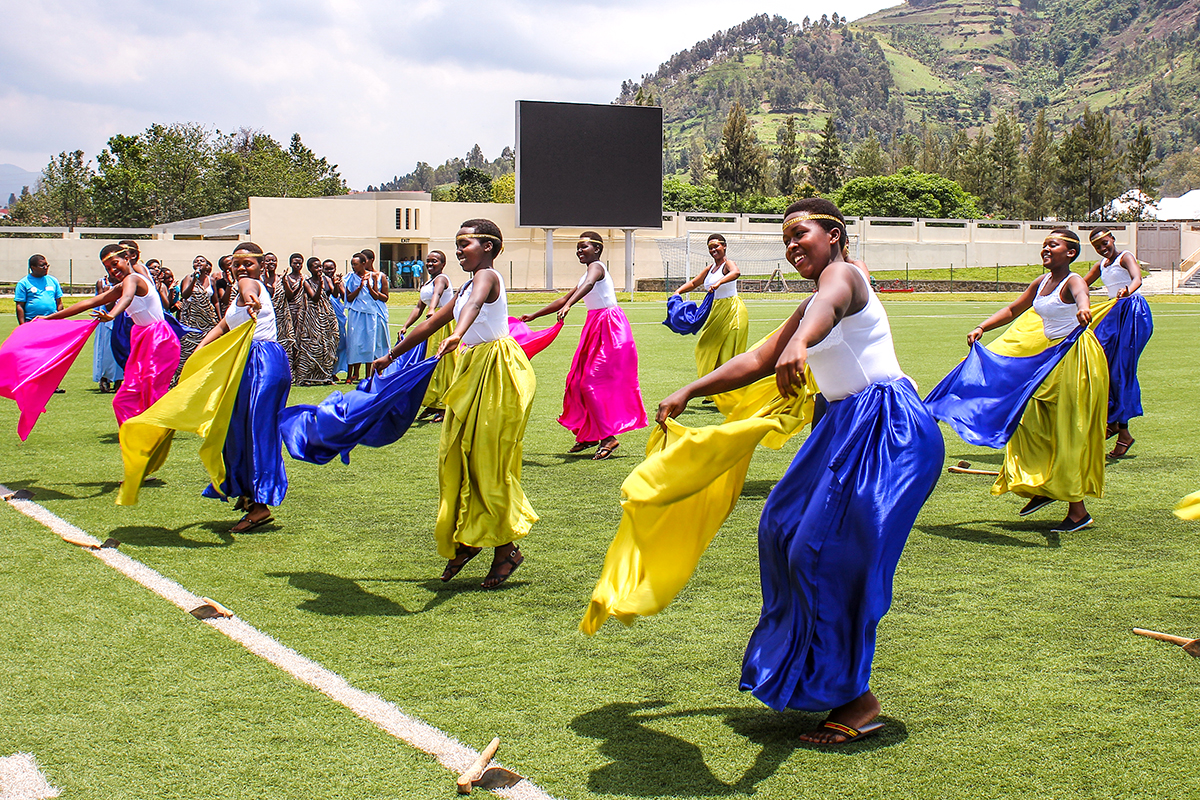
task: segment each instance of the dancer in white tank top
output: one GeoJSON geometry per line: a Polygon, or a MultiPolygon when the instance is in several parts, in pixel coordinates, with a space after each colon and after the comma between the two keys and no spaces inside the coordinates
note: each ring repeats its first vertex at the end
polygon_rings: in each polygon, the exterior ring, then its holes
{"type": "MultiPolygon", "coordinates": [[[[723,235],[715,233],[708,237],[707,246],[714,263],[676,290],[675,294],[681,295],[701,287],[713,296],[712,308],[699,334],[694,353],[698,376],[702,377],[746,350],[748,342],[749,324],[746,306],[737,294],[737,281],[741,273],[735,263],[726,257],[727,243],[723,235]]],[[[706,398],[705,402],[711,402],[713,398],[706,398]]]]}
{"type": "Polygon", "coordinates": [[[462,269],[472,275],[453,303],[444,305],[429,318],[412,328],[401,342],[373,363],[376,370],[385,369],[400,355],[428,340],[433,333],[455,320],[455,330],[442,341],[435,355],[441,357],[456,350],[458,359],[452,383],[447,390],[445,418],[439,444],[439,511],[433,535],[440,555],[448,560],[441,579],[449,582],[485,547],[495,548],[491,568],[482,585],[487,590],[501,585],[523,562],[524,556],[515,542],[527,535],[537,517],[520,486],[524,434],[537,382],[528,359],[507,330],[508,307],[503,280],[492,264],[503,248],[502,232],[491,220],[475,219],[464,222],[456,237],[456,253],[462,269]]]}
{"type": "MultiPolygon", "coordinates": [[[[1093,521],[1085,506],[1084,496],[1102,497],[1104,478],[1103,434],[1108,392],[1106,359],[1094,334],[1087,329],[1030,400],[1018,428],[1005,447],[1005,461],[991,493],[1013,492],[1029,500],[1019,513],[1023,517],[1056,501],[1068,501],[1067,518],[1050,529],[1052,533],[1074,532],[1090,526],[1093,521]]],[[[1079,237],[1064,227],[1047,234],[1041,250],[1043,265],[1050,273],[1032,282],[1018,298],[968,333],[967,342],[970,347],[987,331],[1008,324],[1031,310],[1040,322],[1039,331],[1028,316],[1014,324],[1004,338],[990,344],[989,349],[1002,355],[1033,355],[1071,333],[1077,326],[1090,324],[1092,317],[1088,288],[1083,278],[1069,268],[1081,251],[1079,237]]]]}
{"type": "Polygon", "coordinates": [[[1118,251],[1111,231],[1103,226],[1092,230],[1089,238],[1093,247],[1101,258],[1083,278],[1090,287],[1098,278],[1102,281],[1109,298],[1121,301],[1121,308],[1115,308],[1094,328],[1108,359],[1110,375],[1109,413],[1106,433],[1108,437],[1117,436],[1117,441],[1107,457],[1115,459],[1124,457],[1135,441],[1129,430],[1129,419],[1143,414],[1137,369],[1140,356],[1153,331],[1153,320],[1149,305],[1138,291],[1142,285],[1141,265],[1129,250],[1118,251]]]}
{"type": "Polygon", "coordinates": [[[579,344],[566,379],[562,414],[557,421],[576,435],[576,441],[567,453],[580,453],[599,446],[593,460],[608,459],[619,446],[617,434],[647,426],[647,419],[638,381],[637,352],[630,324],[618,304],[611,274],[600,258],[604,247],[604,240],[597,231],[584,231],[579,237],[576,253],[585,270],[574,289],[538,311],[521,317],[524,323],[555,312],[559,322],[564,321],[573,305],[583,299],[587,312],[579,344]]]}

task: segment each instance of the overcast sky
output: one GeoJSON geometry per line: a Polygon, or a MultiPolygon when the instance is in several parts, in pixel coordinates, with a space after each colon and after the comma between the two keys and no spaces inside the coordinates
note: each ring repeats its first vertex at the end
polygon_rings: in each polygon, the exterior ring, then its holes
{"type": "Polygon", "coordinates": [[[293,132],[335,164],[354,190],[410,171],[419,159],[435,164],[465,153],[477,141],[490,159],[513,140],[515,99],[608,103],[618,95],[621,82],[652,71],[672,54],[758,13],[778,14],[794,21],[836,12],[853,19],[894,4],[886,0],[807,0],[750,4],[709,0],[603,0],[574,4],[536,0],[498,0],[481,4],[422,0],[383,2],[344,0],[208,0],[188,3],[141,0],[3,0],[3,24],[0,28],[0,161],[38,172],[55,152],[80,148],[93,158],[113,133],[137,133],[152,123],[195,121],[227,131],[243,126],[264,129],[285,144],[293,132]]]}

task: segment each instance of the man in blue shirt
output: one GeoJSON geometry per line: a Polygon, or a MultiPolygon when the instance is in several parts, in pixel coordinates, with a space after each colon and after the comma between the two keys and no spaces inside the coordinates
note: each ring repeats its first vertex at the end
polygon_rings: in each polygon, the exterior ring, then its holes
{"type": "Polygon", "coordinates": [[[63,309],[62,298],[63,294],[60,284],[54,277],[48,274],[49,265],[45,257],[39,254],[30,256],[28,263],[29,274],[19,281],[15,290],[15,301],[18,324],[22,324],[37,317],[49,315],[63,309]]]}

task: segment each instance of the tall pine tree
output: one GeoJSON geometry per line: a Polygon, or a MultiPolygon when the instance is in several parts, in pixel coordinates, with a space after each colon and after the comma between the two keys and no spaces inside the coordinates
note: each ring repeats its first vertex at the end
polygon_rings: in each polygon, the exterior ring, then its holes
{"type": "Polygon", "coordinates": [[[1039,111],[1029,145],[1025,152],[1021,169],[1021,206],[1022,214],[1025,218],[1040,220],[1045,218],[1053,207],[1054,159],[1054,142],[1046,120],[1045,108],[1039,111]]]}
{"type": "Polygon", "coordinates": [[[827,120],[819,143],[808,166],[809,180],[820,193],[827,193],[842,187],[844,170],[840,145],[832,115],[827,120]]]}
{"type": "Polygon", "coordinates": [[[735,102],[730,111],[722,135],[720,148],[711,161],[710,166],[715,175],[717,187],[733,195],[735,209],[739,207],[739,198],[749,194],[760,193],[765,190],[768,162],[767,153],[757,139],[750,125],[741,102],[735,102]]]}
{"type": "Polygon", "coordinates": [[[777,140],[779,145],[776,161],[777,170],[776,183],[781,195],[790,196],[795,188],[795,172],[798,165],[798,153],[796,139],[796,121],[794,115],[789,115],[782,127],[778,129],[777,140]]]}

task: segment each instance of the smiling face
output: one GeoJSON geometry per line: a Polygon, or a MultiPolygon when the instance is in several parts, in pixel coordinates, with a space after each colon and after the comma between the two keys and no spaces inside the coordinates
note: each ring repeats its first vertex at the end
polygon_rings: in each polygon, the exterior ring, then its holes
{"type": "Polygon", "coordinates": [[[1115,237],[1110,233],[1092,241],[1092,244],[1096,252],[1106,260],[1111,260],[1116,254],[1115,237]]]}
{"type": "Polygon", "coordinates": [[[277,271],[278,261],[276,254],[270,253],[263,256],[263,268],[265,272],[272,275],[277,271]]]}
{"type": "Polygon", "coordinates": [[[593,242],[589,240],[580,240],[577,245],[576,252],[579,261],[584,264],[589,264],[599,259],[600,255],[599,247],[593,242]]]}
{"type": "Polygon", "coordinates": [[[261,257],[242,251],[234,254],[232,264],[233,273],[239,279],[245,277],[259,280],[261,276],[261,257]]]}
{"type": "Polygon", "coordinates": [[[783,239],[787,259],[802,277],[815,280],[832,259],[840,244],[840,233],[838,229],[829,232],[816,221],[800,219],[798,214],[785,220],[783,239]]]}
{"type": "Polygon", "coordinates": [[[203,275],[207,275],[211,273],[212,265],[204,256],[197,256],[193,261],[193,270],[203,275]]]}
{"type": "Polygon", "coordinates": [[[473,235],[477,232],[472,228],[462,227],[456,236],[456,256],[462,268],[466,271],[473,272],[490,265],[490,253],[489,246],[483,243],[495,244],[491,240],[484,238],[477,238],[473,235]]]}
{"type": "Polygon", "coordinates": [[[708,250],[715,263],[720,263],[725,259],[726,253],[726,244],[716,239],[710,239],[707,244],[708,250]]]}
{"type": "Polygon", "coordinates": [[[322,271],[327,276],[332,277],[336,274],[337,264],[332,260],[325,260],[322,264],[322,271]]]}
{"type": "Polygon", "coordinates": [[[426,267],[430,274],[435,276],[441,273],[445,266],[444,260],[440,254],[435,252],[428,254],[425,261],[426,267]]]}
{"type": "Polygon", "coordinates": [[[1053,236],[1045,238],[1041,252],[1043,266],[1050,269],[1069,267],[1072,260],[1071,251],[1077,252],[1077,245],[1053,236]]]}
{"type": "Polygon", "coordinates": [[[118,282],[131,273],[132,269],[129,258],[121,251],[109,253],[102,262],[106,270],[109,274],[113,282],[118,282]]]}

